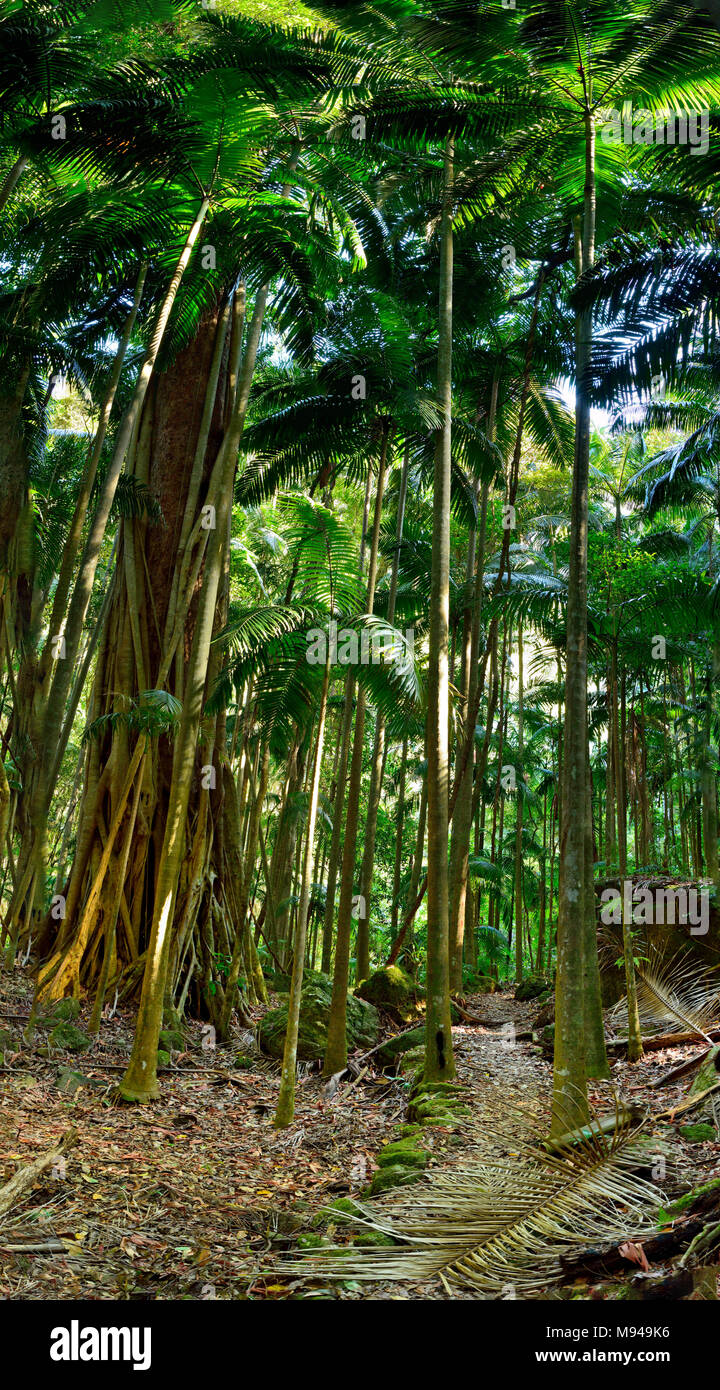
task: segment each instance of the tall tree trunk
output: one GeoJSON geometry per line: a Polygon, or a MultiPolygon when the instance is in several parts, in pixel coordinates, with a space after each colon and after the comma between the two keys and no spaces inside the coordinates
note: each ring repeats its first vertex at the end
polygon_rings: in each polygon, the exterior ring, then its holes
{"type": "MultiPolygon", "coordinates": [[[[331,1076],[344,1069],[347,1063],[347,1047],[346,1026],[351,934],[354,892],[355,862],[359,821],[365,714],[365,693],[362,685],[358,690],[345,826],[331,1006],[328,1025],[328,1036],[323,1069],[325,1075],[331,1076]]],[[[385,425],[379,465],[370,551],[367,597],[367,613],[372,615],[377,575],[380,530],[391,426],[388,420],[385,425]]]]}
{"type": "Polygon", "coordinates": [[[299,904],[293,943],[293,964],[288,1007],[288,1017],[275,1122],[275,1127],[282,1128],[291,1123],[294,1113],[297,1049],[308,915],[314,867],[314,844],[318,810],[330,668],[329,659],[326,664],[320,706],[310,789],[303,871],[299,904]]]}
{"type": "MultiPolygon", "coordinates": [[[[523,973],[522,927],[523,909],[523,790],[521,773],[517,786],[515,840],[515,980],[521,980],[523,973]]],[[[521,770],[524,750],[524,700],[523,677],[523,646],[522,621],[518,622],[518,756],[521,770]]]]}
{"type": "Polygon", "coordinates": [[[448,843],[449,826],[449,675],[448,662],[452,413],[453,288],[453,221],[454,143],[448,137],[445,153],[443,201],[440,241],[439,339],[437,373],[437,393],[441,422],[435,450],[427,731],[428,779],[427,986],[426,1034],[424,1075],[427,1082],[451,1080],[455,1075],[450,1012],[448,843]]]}
{"type": "MultiPolygon", "coordinates": [[[[380,804],[386,755],[385,720],[383,712],[377,711],[372,759],[363,855],[360,879],[360,915],[358,919],[357,941],[356,978],[358,983],[370,975],[369,925],[378,813],[380,804]]],[[[388,624],[394,624],[399,566],[399,553],[403,532],[409,465],[409,450],[405,448],[400,481],[396,530],[396,547],[392,568],[390,589],[388,599],[388,624]]]]}
{"type": "MultiPolygon", "coordinates": [[[[584,1037],[584,956],[587,940],[586,848],[588,807],[587,786],[587,569],[590,427],[589,379],[592,347],[592,319],[589,310],[576,312],[575,331],[576,373],[575,444],[572,494],[567,621],[566,696],[559,904],[557,949],[556,1013],[552,1129],[557,1134],[576,1127],[587,1120],[587,1076],[584,1037]]],[[[585,184],[582,216],[575,220],[575,262],[577,279],[591,270],[594,262],[596,202],[594,113],[589,101],[585,109],[585,184]]]]}
{"type": "Polygon", "coordinates": [[[174,745],[172,775],[167,818],[156,878],[154,909],[138,1015],[130,1062],[119,1088],[123,1098],[138,1101],[152,1099],[158,1092],[156,1071],[158,1041],[162,1023],[166,971],[181,860],[186,838],[186,816],[196,769],[196,744],[200,727],[219,587],[224,566],[238,447],[244,425],[267,299],[267,287],[260,289],[256,299],[232,419],[223,439],[214,472],[217,482],[212,504],[216,509],[216,526],[210,530],[190,655],[185,676],[182,714],[174,745]]]}

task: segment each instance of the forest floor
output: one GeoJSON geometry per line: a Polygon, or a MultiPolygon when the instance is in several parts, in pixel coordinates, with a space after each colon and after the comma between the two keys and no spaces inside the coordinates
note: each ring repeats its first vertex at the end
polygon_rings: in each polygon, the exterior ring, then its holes
{"type": "MultiPolygon", "coordinates": [[[[252,1069],[236,1070],[235,1057],[252,1046],[252,1035],[236,1030],[231,1046],[203,1051],[200,1024],[187,1025],[188,1046],[161,1075],[162,1099],[148,1107],[133,1107],[115,1103],[112,1092],[129,1056],[134,1015],[129,1010],[103,1022],[99,1039],[81,1055],[55,1051],[39,1029],[32,1045],[8,1052],[0,1072],[0,1183],[56,1145],[66,1130],[75,1129],[79,1138],[61,1171],[45,1173],[26,1196],[0,1220],[0,1296],[16,1300],[81,1299],[85,1300],[276,1299],[321,1296],[319,1282],[279,1277],[274,1266],[293,1248],[298,1233],[311,1231],[313,1215],[339,1197],[359,1197],[375,1170],[377,1150],[396,1136],[407,1111],[408,1081],[368,1069],[356,1082],[344,1082],[331,1097],[318,1071],[305,1066],[299,1079],[295,1122],[283,1132],[272,1128],[280,1068],[260,1055],[252,1069]]],[[[508,1121],[508,1103],[547,1119],[552,1067],[528,1041],[509,1043],[503,1023],[525,1031],[538,1009],[498,993],[469,999],[466,1007],[494,1024],[494,1028],[465,1023],[453,1029],[459,1081],[465,1085],[471,1114],[458,1129],[425,1129],[422,1143],[432,1151],[428,1173],[470,1162],[492,1142],[493,1127],[508,1121]]],[[[649,1054],[638,1066],[616,1061],[610,1082],[595,1085],[592,1098],[600,1110],[610,1108],[613,1087],[625,1100],[646,1102],[656,1114],[680,1100],[687,1090],[684,1080],[659,1091],[649,1087],[659,1072],[694,1055],[688,1047],[649,1054]]],[[[720,1173],[720,1143],[686,1144],[677,1139],[674,1190],[685,1190],[720,1173]]],[[[428,1283],[324,1289],[325,1298],[464,1299],[435,1279],[428,1283]]],[[[32,1000],[29,980],[18,972],[0,980],[0,1027],[21,1030],[32,1000]]],[[[392,1208],[393,1192],[376,1199],[378,1208],[392,1208]]]]}

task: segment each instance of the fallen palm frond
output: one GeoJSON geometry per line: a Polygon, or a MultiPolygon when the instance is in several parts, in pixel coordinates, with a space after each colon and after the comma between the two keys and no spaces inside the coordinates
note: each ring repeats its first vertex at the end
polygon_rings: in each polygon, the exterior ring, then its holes
{"type": "MultiPolygon", "coordinates": [[[[720,1021],[720,996],[717,983],[704,966],[688,960],[681,955],[676,955],[670,962],[662,963],[653,957],[636,967],[638,1003],[642,1031],[654,1031],[660,1023],[669,1031],[690,1031],[710,1042],[708,1034],[720,1021]]],[[[627,1032],[627,1002],[623,998],[611,1013],[612,1022],[619,1030],[627,1032]]]]}
{"type": "Polygon", "coordinates": [[[641,1125],[616,1106],[616,1123],[611,1134],[602,1133],[598,1118],[593,1115],[579,1143],[577,1133],[556,1152],[542,1150],[542,1136],[533,1133],[518,1142],[516,1135],[494,1135],[500,1156],[445,1173],[408,1189],[384,1211],[361,1206],[363,1225],[397,1240],[397,1247],[315,1249],[282,1271],[340,1279],[387,1280],[421,1280],[436,1275],[474,1289],[481,1297],[529,1296],[561,1278],[561,1259],[594,1244],[620,1242],[653,1230],[663,1195],[656,1184],[637,1175],[639,1165],[649,1166],[647,1143],[639,1144],[641,1125]]]}

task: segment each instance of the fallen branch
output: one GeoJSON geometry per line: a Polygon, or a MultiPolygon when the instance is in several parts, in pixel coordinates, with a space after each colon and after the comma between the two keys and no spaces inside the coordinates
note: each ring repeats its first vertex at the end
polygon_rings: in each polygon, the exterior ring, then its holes
{"type": "Polygon", "coordinates": [[[50,1240],[43,1242],[0,1245],[0,1252],[12,1254],[41,1253],[45,1254],[66,1253],[67,1249],[66,1242],[59,1240],[50,1240]]]}
{"type": "Polygon", "coordinates": [[[696,1095],[691,1097],[675,1106],[670,1108],[656,1116],[657,1119],[664,1118],[668,1118],[672,1121],[678,1116],[686,1113],[692,1110],[702,1103],[707,1097],[720,1090],[720,1080],[710,1087],[696,1095]]]}
{"type": "Polygon", "coordinates": [[[707,1048],[701,1054],[674,1067],[650,1083],[652,1089],[662,1088],[687,1075],[699,1068],[711,1049],[707,1048]]]}
{"type": "Polygon", "coordinates": [[[568,1147],[585,1143],[598,1135],[614,1134],[619,1126],[638,1122],[648,1113],[644,1106],[633,1103],[599,1119],[593,1119],[590,1123],[551,1139],[544,1141],[542,1147],[549,1153],[561,1152],[568,1147]]]}
{"type": "MultiPolygon", "coordinates": [[[[720,1029],[715,1028],[702,1035],[699,1031],[693,1031],[654,1035],[642,1039],[643,1050],[647,1052],[680,1046],[697,1045],[709,1038],[713,1040],[720,1040],[720,1029]]],[[[628,1038],[607,1040],[606,1045],[607,1049],[613,1052],[627,1050],[628,1038]]]]}
{"type": "Polygon", "coordinates": [[[53,1166],[77,1143],[78,1135],[76,1130],[72,1129],[66,1132],[58,1145],[19,1171],[0,1189],[0,1217],[4,1216],[34,1185],[37,1179],[49,1168],[53,1166]]]}

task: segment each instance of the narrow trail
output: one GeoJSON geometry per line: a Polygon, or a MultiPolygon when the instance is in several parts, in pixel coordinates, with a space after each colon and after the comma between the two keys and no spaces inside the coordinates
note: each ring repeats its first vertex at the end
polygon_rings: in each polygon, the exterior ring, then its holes
{"type": "MultiPolygon", "coordinates": [[[[83,1054],[58,1052],[39,1031],[32,1047],[6,1045],[0,1077],[0,1183],[53,1147],[70,1127],[78,1130],[78,1143],[61,1175],[46,1174],[23,1200],[0,1221],[0,1295],[16,1299],[275,1299],[305,1297],[302,1283],[279,1279],[272,1267],[312,1225],[317,1212],[340,1197],[360,1198],[375,1172],[377,1154],[406,1120],[408,1081],[372,1071],[329,1096],[320,1072],[305,1064],[299,1078],[295,1122],[284,1131],[272,1128],[280,1075],[276,1064],[248,1052],[250,1036],[237,1029],[230,1047],[204,1051],[200,1023],[188,1024],[186,1049],[173,1054],[171,1067],[162,1072],[162,1099],[150,1106],[135,1108],[114,1104],[111,1090],[130,1051],[134,1018],[128,1010],[103,1023],[100,1038],[83,1054]]],[[[527,1029],[538,1008],[499,994],[470,998],[467,1009],[498,1026],[463,1023],[453,1028],[458,1072],[471,1112],[457,1131],[440,1126],[423,1130],[422,1143],[430,1152],[428,1174],[474,1162],[498,1146],[498,1131],[514,1124],[519,1109],[542,1124],[547,1121],[552,1069],[530,1042],[512,1038],[527,1029]]],[[[593,1087],[592,1096],[599,1108],[610,1109],[612,1085],[626,1098],[646,1100],[658,1112],[683,1096],[683,1083],[661,1091],[648,1089],[654,1075],[692,1054],[688,1048],[652,1054],[633,1069],[618,1061],[610,1081],[593,1087]]],[[[706,1180],[720,1163],[720,1145],[686,1146],[678,1142],[682,1187],[706,1180]]],[[[450,1298],[438,1279],[422,1286],[407,1284],[331,1292],[336,1298],[450,1298]]],[[[28,1013],[31,990],[18,972],[0,990],[0,1028],[28,1013]]],[[[372,1201],[380,1208],[392,1206],[392,1191],[372,1201]]]]}

